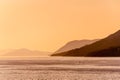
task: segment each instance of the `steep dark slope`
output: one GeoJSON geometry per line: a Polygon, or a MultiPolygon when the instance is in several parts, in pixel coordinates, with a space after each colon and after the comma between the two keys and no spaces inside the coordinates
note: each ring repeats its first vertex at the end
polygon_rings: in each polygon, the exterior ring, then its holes
{"type": "Polygon", "coordinates": [[[88,54],[87,56],[92,57],[120,57],[120,46],[118,47],[113,47],[99,51],[88,54]]]}
{"type": "Polygon", "coordinates": [[[115,47],[120,46],[120,30],[115,33],[101,40],[89,45],[85,46],[81,48],[76,49],[61,53],[51,55],[54,56],[86,56],[90,54],[91,53],[99,51],[110,48],[111,47],[115,47]]]}

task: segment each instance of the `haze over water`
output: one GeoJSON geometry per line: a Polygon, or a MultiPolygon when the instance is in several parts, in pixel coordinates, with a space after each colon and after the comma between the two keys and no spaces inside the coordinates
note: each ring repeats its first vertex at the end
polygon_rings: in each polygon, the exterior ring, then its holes
{"type": "Polygon", "coordinates": [[[0,0],[0,49],[11,49],[28,48],[26,49],[45,51],[54,52],[66,43],[73,40],[90,39],[94,39],[103,38],[119,29],[120,22],[120,1],[118,0],[16,0],[0,0]]]}

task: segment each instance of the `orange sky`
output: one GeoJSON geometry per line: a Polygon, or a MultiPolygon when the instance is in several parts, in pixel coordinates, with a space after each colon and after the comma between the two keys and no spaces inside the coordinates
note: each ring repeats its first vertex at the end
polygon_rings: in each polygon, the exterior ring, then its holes
{"type": "Polygon", "coordinates": [[[26,48],[34,50],[50,51],[54,51],[63,45],[67,42],[72,40],[89,39],[102,38],[116,31],[120,28],[120,0],[0,0],[0,49],[19,48],[26,48]]]}

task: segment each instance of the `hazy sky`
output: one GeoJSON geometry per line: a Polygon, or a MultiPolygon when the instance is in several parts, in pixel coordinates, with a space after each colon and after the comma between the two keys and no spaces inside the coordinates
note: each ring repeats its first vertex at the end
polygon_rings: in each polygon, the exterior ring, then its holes
{"type": "Polygon", "coordinates": [[[46,51],[54,51],[63,45],[67,42],[73,40],[88,39],[103,38],[112,33],[120,29],[120,0],[0,0],[0,49],[19,48],[25,48],[46,51]]]}

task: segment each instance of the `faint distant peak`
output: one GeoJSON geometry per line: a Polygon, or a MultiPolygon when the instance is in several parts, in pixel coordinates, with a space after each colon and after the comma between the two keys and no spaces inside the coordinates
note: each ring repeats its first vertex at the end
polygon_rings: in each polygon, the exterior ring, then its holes
{"type": "Polygon", "coordinates": [[[90,42],[95,42],[101,39],[95,39],[91,40],[87,39],[82,39],[84,40],[74,40],[67,43],[66,45],[73,44],[78,44],[76,43],[80,44],[90,42]]]}
{"type": "Polygon", "coordinates": [[[95,39],[91,40],[87,39],[82,39],[84,40],[74,40],[69,42],[56,51],[55,53],[59,53],[71,50],[73,49],[80,48],[86,45],[91,44],[101,39],[95,39]]]}
{"type": "Polygon", "coordinates": [[[52,53],[50,52],[42,51],[34,50],[30,50],[25,48],[21,48],[21,49],[7,50],[4,50],[0,51],[0,56],[48,56],[52,53]]]}
{"type": "Polygon", "coordinates": [[[22,48],[20,49],[16,49],[18,50],[22,50],[25,51],[30,49],[22,48]]]}

